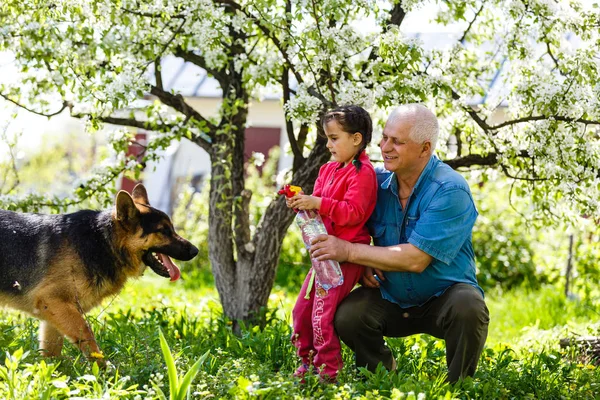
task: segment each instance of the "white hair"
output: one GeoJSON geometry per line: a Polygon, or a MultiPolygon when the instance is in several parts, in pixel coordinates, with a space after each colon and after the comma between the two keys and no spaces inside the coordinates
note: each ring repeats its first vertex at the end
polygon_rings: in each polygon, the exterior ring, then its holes
{"type": "Polygon", "coordinates": [[[402,120],[409,120],[412,126],[409,135],[410,139],[419,144],[428,141],[431,143],[431,147],[432,153],[435,148],[438,139],[439,129],[437,118],[429,109],[422,105],[413,103],[399,106],[392,111],[386,123],[396,123],[402,120]]]}

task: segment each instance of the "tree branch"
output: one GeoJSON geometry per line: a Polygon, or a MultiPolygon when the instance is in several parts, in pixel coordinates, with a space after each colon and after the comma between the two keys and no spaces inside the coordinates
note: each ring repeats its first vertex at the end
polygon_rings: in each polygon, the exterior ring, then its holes
{"type": "Polygon", "coordinates": [[[407,13],[403,10],[402,6],[401,1],[398,1],[390,11],[390,17],[388,21],[388,25],[394,25],[399,27],[402,23],[407,13]]]}
{"type": "MultiPolygon", "coordinates": [[[[390,11],[389,19],[387,21],[387,25],[382,27],[385,32],[391,25],[399,27],[402,23],[407,13],[403,9],[400,0],[390,11]]],[[[378,47],[372,45],[372,47],[366,62],[363,64],[362,71],[364,73],[369,64],[370,61],[374,61],[377,57],[377,53],[378,47]]]]}
{"type": "MultiPolygon", "coordinates": [[[[178,125],[172,124],[157,125],[146,121],[142,121],[131,118],[103,117],[94,117],[102,122],[114,125],[124,126],[153,131],[167,132],[176,127],[178,125]]],[[[82,118],[90,117],[90,114],[71,114],[72,117],[81,119],[82,118]]]]}
{"type": "Polygon", "coordinates": [[[456,145],[457,149],[456,153],[456,157],[461,157],[462,153],[462,145],[461,132],[459,128],[458,127],[454,127],[453,132],[453,134],[456,139],[456,145]]]}
{"type": "MultiPolygon", "coordinates": [[[[335,90],[333,86],[333,75],[331,71],[330,59],[328,56],[328,61],[325,65],[325,71],[322,70],[321,77],[325,82],[330,92],[331,98],[333,103],[336,104],[335,90]],[[325,72],[326,74],[322,73],[325,72]]],[[[321,28],[319,23],[322,18],[318,15],[315,0],[312,0],[312,6],[313,16],[317,27],[317,31],[321,40],[323,39],[321,28]]]]}
{"type": "MultiPolygon", "coordinates": [[[[505,164],[500,164],[500,166],[505,176],[515,181],[520,180],[520,181],[533,182],[538,182],[552,180],[549,178],[538,178],[520,177],[516,175],[511,174],[508,170],[508,169],[505,164]]],[[[522,168],[521,171],[523,170],[522,168]]]]}
{"type": "MultiPolygon", "coordinates": [[[[463,108],[471,117],[485,132],[489,132],[491,129],[490,127],[485,120],[483,120],[473,108],[468,106],[463,106],[463,108]]],[[[460,100],[461,96],[451,88],[450,87],[452,98],[455,100],[460,100]]]]}
{"type": "Polygon", "coordinates": [[[488,126],[488,130],[497,130],[507,126],[515,125],[520,123],[527,122],[545,120],[553,119],[554,120],[564,122],[571,122],[582,123],[588,125],[600,125],[600,121],[596,121],[579,118],[573,118],[561,116],[530,116],[507,121],[494,126],[488,126]]]}
{"type": "Polygon", "coordinates": [[[552,51],[550,42],[547,37],[548,36],[544,35],[543,40],[546,46],[547,53],[552,60],[555,66],[558,71],[563,77],[567,76],[560,66],[558,60],[554,55],[552,51]]]}
{"type": "Polygon", "coordinates": [[[259,29],[263,32],[268,39],[274,44],[282,55],[288,66],[294,75],[298,83],[303,83],[303,79],[301,75],[296,71],[289,55],[286,49],[279,40],[276,36],[272,35],[272,32],[268,28],[263,25],[259,19],[255,17],[239,4],[232,0],[213,0],[215,3],[224,5],[229,6],[245,15],[248,18],[254,21],[259,29]]]}
{"type": "MultiPolygon", "coordinates": [[[[121,10],[128,13],[139,16],[143,17],[154,18],[162,18],[161,14],[146,13],[129,9],[122,7],[121,6],[121,10]]],[[[170,15],[170,18],[175,19],[185,19],[185,15],[179,14],[175,14],[177,15],[170,15]]]]}
{"type": "Polygon", "coordinates": [[[485,5],[485,2],[483,2],[481,6],[473,18],[470,22],[467,28],[463,33],[463,34],[459,40],[460,43],[464,43],[463,42],[470,31],[473,25],[480,14],[483,10],[485,5]]]}
{"type": "MultiPolygon", "coordinates": [[[[463,157],[459,157],[449,160],[444,160],[442,161],[454,169],[464,167],[468,168],[474,166],[494,166],[498,164],[498,153],[492,152],[484,156],[479,154],[470,154],[463,157]]],[[[516,155],[516,157],[530,159],[533,157],[525,150],[521,150],[516,155]]],[[[526,178],[521,178],[510,176],[507,171],[504,171],[507,176],[516,179],[526,180],[526,178]]],[[[501,165],[502,169],[506,169],[505,165],[501,165]]]]}
{"type": "Polygon", "coordinates": [[[47,199],[38,195],[31,194],[26,197],[32,200],[28,200],[22,201],[16,205],[16,208],[26,211],[31,207],[37,208],[42,207],[46,207],[65,210],[69,207],[77,205],[92,197],[103,188],[108,185],[128,169],[126,165],[118,168],[110,168],[110,173],[98,180],[94,186],[96,188],[86,191],[85,193],[77,194],[77,198],[65,199],[62,201],[57,196],[53,196],[54,201],[47,199]]]}
{"type": "MultiPolygon", "coordinates": [[[[147,121],[141,121],[134,118],[124,118],[112,117],[94,117],[104,123],[115,125],[135,128],[157,132],[169,132],[181,126],[180,124],[170,124],[164,123],[158,124],[147,121]]],[[[208,152],[210,150],[211,144],[200,136],[194,134],[192,140],[208,152]]],[[[71,117],[78,118],[83,118],[91,116],[87,114],[71,114],[71,117]]]]}
{"type": "Polygon", "coordinates": [[[161,50],[158,55],[159,56],[160,56],[166,51],[170,44],[174,41],[177,36],[181,31],[186,22],[187,22],[185,18],[183,18],[180,24],[167,42],[163,46],[161,50]]]}
{"type": "MultiPolygon", "coordinates": [[[[142,76],[146,70],[148,66],[154,62],[156,66],[156,60],[160,58],[168,48],[170,45],[181,31],[186,22],[187,22],[185,18],[181,20],[181,22],[177,28],[173,33],[167,42],[162,45],[161,49],[156,56],[154,60],[147,62],[140,72],[140,76],[142,76]]],[[[162,77],[160,80],[160,87],[158,84],[158,79],[157,81],[157,85],[162,91],[162,77]]],[[[163,29],[164,30],[168,27],[168,22],[163,29]]]]}
{"type": "Polygon", "coordinates": [[[71,108],[72,104],[64,99],[62,106],[58,111],[51,113],[48,114],[33,110],[33,109],[29,108],[18,102],[12,99],[8,96],[3,94],[4,93],[0,93],[0,97],[1,97],[19,107],[25,110],[34,114],[50,118],[51,117],[55,116],[63,112],[66,108],[71,108]]]}
{"type": "Polygon", "coordinates": [[[161,90],[163,90],[163,83],[161,69],[161,61],[160,57],[157,57],[154,62],[155,66],[155,72],[156,86],[161,90]]]}
{"type": "MultiPolygon", "coordinates": [[[[185,115],[189,118],[194,118],[196,121],[204,123],[209,128],[212,133],[216,128],[212,123],[205,118],[198,112],[190,106],[180,94],[173,94],[166,91],[162,90],[155,86],[151,86],[151,90],[150,93],[160,99],[160,101],[185,115]]],[[[213,135],[211,133],[209,136],[213,135]]]]}
{"type": "Polygon", "coordinates": [[[186,61],[198,66],[198,67],[202,68],[214,77],[219,83],[222,88],[226,87],[229,79],[225,70],[216,70],[208,67],[206,61],[204,57],[193,52],[185,50],[181,48],[177,48],[174,53],[174,55],[181,58],[186,61]]]}
{"type": "Polygon", "coordinates": [[[300,130],[298,136],[298,144],[299,148],[303,148],[306,142],[307,136],[308,136],[309,126],[308,124],[303,124],[300,126],[300,130]]]}
{"type": "MultiPolygon", "coordinates": [[[[297,159],[301,160],[303,159],[303,155],[301,150],[298,145],[294,132],[293,123],[286,117],[285,119],[286,123],[286,129],[287,135],[291,148],[295,160],[297,159]]],[[[286,67],[284,67],[282,77],[283,94],[283,98],[284,104],[288,103],[290,99],[289,80],[289,69],[286,67]]]]}
{"type": "Polygon", "coordinates": [[[458,157],[450,160],[444,160],[444,162],[452,168],[457,169],[463,167],[471,167],[475,165],[482,166],[495,166],[498,162],[498,157],[496,153],[490,153],[485,156],[482,156],[478,154],[470,154],[466,156],[462,157],[458,157]]]}

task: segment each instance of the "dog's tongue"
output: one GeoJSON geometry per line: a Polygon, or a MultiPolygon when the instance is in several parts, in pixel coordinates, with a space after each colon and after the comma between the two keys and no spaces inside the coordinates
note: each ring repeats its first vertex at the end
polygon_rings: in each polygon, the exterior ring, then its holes
{"type": "Polygon", "coordinates": [[[167,269],[169,273],[171,279],[169,280],[174,281],[179,280],[180,276],[180,272],[179,268],[175,265],[167,255],[160,253],[159,254],[162,260],[163,264],[167,269]]]}

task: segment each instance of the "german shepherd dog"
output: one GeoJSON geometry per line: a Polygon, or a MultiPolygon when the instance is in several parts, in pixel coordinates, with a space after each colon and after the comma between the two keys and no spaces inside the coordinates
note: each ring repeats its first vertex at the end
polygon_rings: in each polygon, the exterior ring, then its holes
{"type": "Polygon", "coordinates": [[[150,206],[146,190],[143,185],[136,185],[131,196],[125,191],[117,193],[115,209],[103,211],[84,210],[69,214],[49,215],[16,213],[0,209],[0,305],[8,306],[28,313],[41,320],[39,339],[41,353],[47,356],[60,356],[65,336],[89,358],[103,364],[102,355],[84,315],[108,296],[115,295],[122,289],[128,278],[141,276],[148,266],[158,275],[176,280],[180,277],[180,271],[170,258],[187,261],[196,256],[199,250],[189,242],[175,233],[172,223],[166,214],[150,206]]]}

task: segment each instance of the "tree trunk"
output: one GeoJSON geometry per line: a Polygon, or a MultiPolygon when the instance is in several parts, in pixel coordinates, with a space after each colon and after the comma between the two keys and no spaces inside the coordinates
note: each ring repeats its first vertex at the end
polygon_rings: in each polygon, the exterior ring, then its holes
{"type": "Polygon", "coordinates": [[[234,251],[232,229],[232,217],[231,208],[232,202],[231,163],[231,143],[227,142],[232,138],[222,133],[216,136],[212,147],[211,160],[211,172],[209,202],[208,254],[217,290],[226,315],[233,318],[235,314],[229,312],[236,301],[234,297],[236,284],[234,251]]]}
{"type": "MultiPolygon", "coordinates": [[[[267,306],[268,300],[274,281],[283,239],[295,215],[286,206],[283,198],[276,198],[266,209],[262,220],[253,237],[251,237],[249,209],[252,193],[245,189],[244,169],[245,129],[247,120],[249,97],[243,83],[242,72],[235,69],[232,62],[222,72],[223,104],[221,108],[222,116],[219,126],[214,133],[210,156],[212,166],[210,190],[209,225],[209,259],[225,316],[233,320],[235,329],[238,321],[251,322],[259,318],[261,309],[267,306]]],[[[330,156],[323,137],[319,137],[307,159],[300,163],[295,159],[292,182],[303,187],[307,194],[311,192],[320,167],[330,156]]],[[[244,50],[240,44],[243,38],[234,41],[231,50],[233,54],[243,54],[244,50]]],[[[308,127],[301,129],[302,147],[308,127]]],[[[231,34],[236,37],[237,33],[232,30],[231,34]]]]}
{"type": "MultiPolygon", "coordinates": [[[[280,197],[270,203],[265,212],[263,218],[252,242],[252,247],[254,251],[246,253],[247,257],[238,260],[238,293],[240,297],[238,318],[245,320],[252,319],[262,308],[267,306],[268,299],[275,279],[282,243],[288,229],[294,218],[294,213],[285,204],[284,197],[280,197]]],[[[323,142],[318,142],[303,166],[293,177],[293,183],[302,186],[308,193],[312,191],[320,166],[328,160],[330,156],[323,142]]]]}
{"type": "Polygon", "coordinates": [[[565,272],[565,297],[569,299],[570,293],[570,287],[572,271],[573,259],[573,250],[574,238],[574,234],[569,234],[569,247],[567,264],[565,272]]]}
{"type": "MultiPolygon", "coordinates": [[[[294,217],[293,212],[287,208],[283,198],[277,198],[266,208],[262,221],[253,238],[249,241],[249,220],[245,214],[251,194],[245,190],[237,198],[231,196],[233,186],[227,177],[232,175],[225,171],[235,164],[227,162],[236,154],[230,141],[233,135],[219,135],[213,147],[216,151],[210,155],[213,159],[210,192],[209,240],[209,256],[216,286],[225,315],[236,323],[240,321],[254,322],[259,316],[261,309],[267,306],[268,300],[274,281],[283,239],[294,217]],[[232,215],[236,216],[234,222],[232,215]]],[[[330,156],[322,140],[320,139],[303,165],[294,176],[292,183],[303,186],[307,192],[311,191],[320,167],[330,156]]],[[[240,145],[244,142],[236,140],[234,145],[240,145]]]]}

